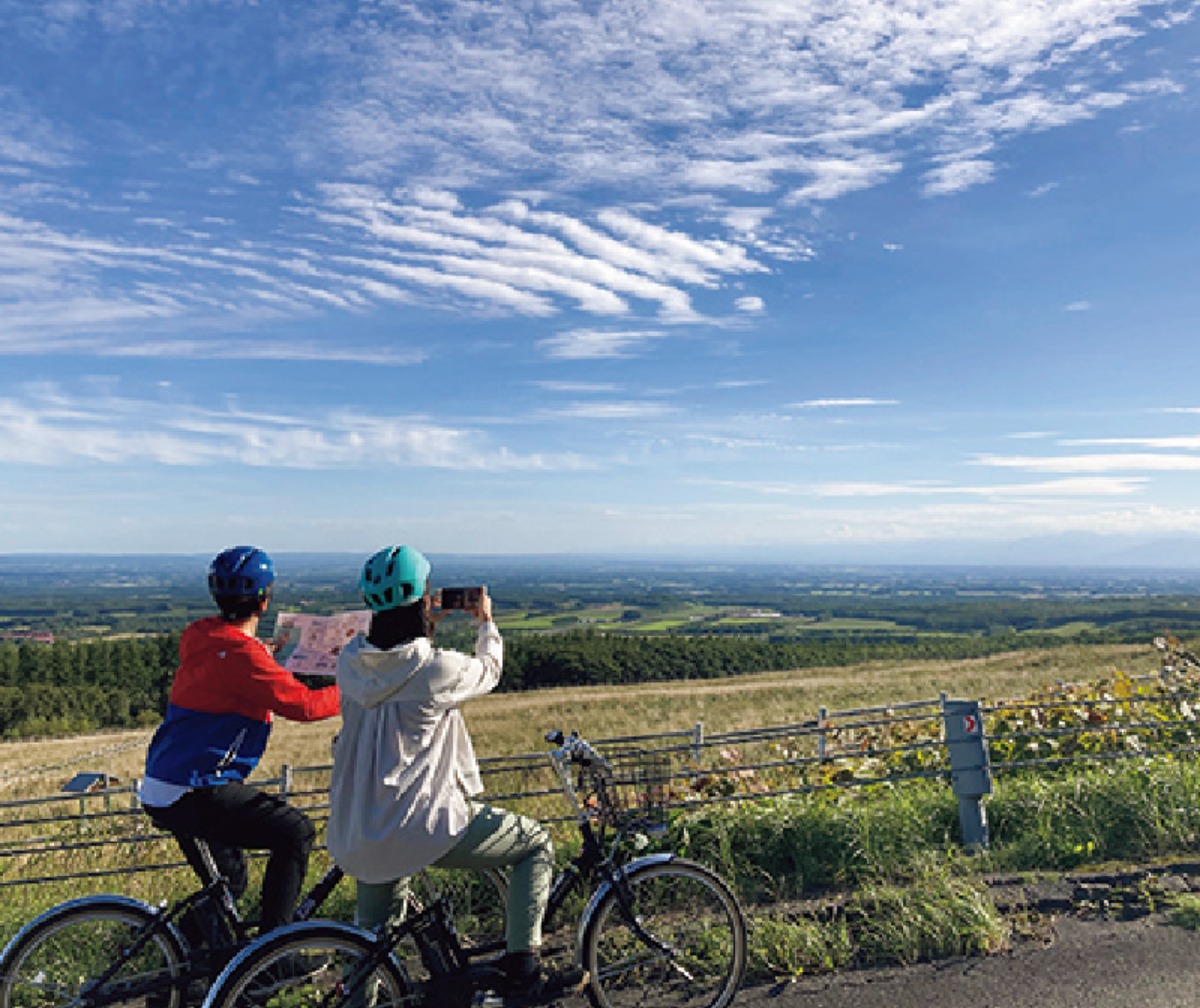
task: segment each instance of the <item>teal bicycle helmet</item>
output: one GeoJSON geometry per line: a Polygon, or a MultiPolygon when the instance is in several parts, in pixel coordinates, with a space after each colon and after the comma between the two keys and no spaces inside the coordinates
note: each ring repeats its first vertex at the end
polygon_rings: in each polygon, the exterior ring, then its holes
{"type": "Polygon", "coordinates": [[[378,551],[367,560],[360,577],[359,586],[365,602],[374,611],[379,612],[413,604],[419,601],[424,595],[432,566],[423,554],[409,546],[390,546],[378,551]]]}

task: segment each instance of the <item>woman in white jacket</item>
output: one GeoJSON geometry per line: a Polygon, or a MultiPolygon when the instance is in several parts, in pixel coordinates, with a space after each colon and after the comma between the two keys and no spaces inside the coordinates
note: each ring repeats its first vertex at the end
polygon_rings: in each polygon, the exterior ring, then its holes
{"type": "Polygon", "coordinates": [[[339,657],[337,679],[341,690],[343,726],[335,746],[327,843],[334,860],[357,880],[358,925],[371,930],[383,923],[404,891],[407,877],[430,865],[478,869],[511,867],[506,912],[506,955],[500,960],[505,990],[519,1004],[522,996],[538,996],[545,987],[537,951],[554,863],[552,841],[540,822],[473,800],[483,789],[473,747],[459,707],[463,702],[492,691],[501,679],[503,641],[492,618],[490,598],[485,589],[473,614],[480,621],[474,656],[433,647],[431,640],[439,617],[433,610],[428,584],[430,564],[420,552],[407,546],[392,546],[375,553],[365,564],[359,585],[373,614],[367,635],[354,637],[339,657]]]}

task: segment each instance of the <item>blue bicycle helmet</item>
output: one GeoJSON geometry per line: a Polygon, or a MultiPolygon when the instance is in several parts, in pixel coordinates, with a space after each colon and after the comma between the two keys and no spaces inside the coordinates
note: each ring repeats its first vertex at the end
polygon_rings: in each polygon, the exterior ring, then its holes
{"type": "Polygon", "coordinates": [[[215,597],[251,597],[262,598],[274,582],[275,574],[272,560],[263,550],[250,546],[236,546],[223,551],[214,558],[209,567],[208,582],[211,594],[215,597]]]}
{"type": "Polygon", "coordinates": [[[359,586],[365,602],[372,610],[379,612],[413,604],[419,601],[424,595],[432,566],[423,554],[409,546],[390,546],[378,551],[366,561],[360,577],[359,586]]]}

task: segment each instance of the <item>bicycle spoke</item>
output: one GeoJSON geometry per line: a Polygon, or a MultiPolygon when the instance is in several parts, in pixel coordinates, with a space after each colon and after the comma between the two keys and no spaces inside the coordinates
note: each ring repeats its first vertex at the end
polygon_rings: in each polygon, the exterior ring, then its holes
{"type": "Polygon", "coordinates": [[[745,954],[744,924],[736,900],[716,876],[697,865],[681,859],[642,866],[625,877],[625,892],[637,916],[628,918],[615,891],[610,891],[598,907],[584,937],[584,962],[594,977],[588,992],[597,1008],[632,1008],[652,1005],[656,1008],[722,1008],[734,998],[744,970],[745,954]]]}

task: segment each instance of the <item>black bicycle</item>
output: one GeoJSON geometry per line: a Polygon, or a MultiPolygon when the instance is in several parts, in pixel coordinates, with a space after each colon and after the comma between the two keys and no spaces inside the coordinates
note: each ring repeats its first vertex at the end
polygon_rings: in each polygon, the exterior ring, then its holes
{"type": "MultiPolygon", "coordinates": [[[[746,947],[744,916],[732,890],[710,869],[667,852],[636,856],[648,832],[665,822],[670,771],[663,754],[623,753],[604,758],[578,734],[549,733],[550,755],[563,790],[574,809],[582,841],[580,852],[554,879],[546,920],[548,928],[573,894],[590,892],[575,929],[575,966],[581,967],[589,999],[596,1008],[723,1008],[733,1001],[744,975],[746,947]]],[[[203,1008],[292,1008],[311,1005],[323,1008],[462,1008],[497,1003],[486,994],[496,974],[489,962],[495,948],[487,944],[464,945],[453,922],[446,898],[436,896],[427,904],[412,896],[402,920],[391,920],[374,933],[332,920],[290,924],[255,941],[235,957],[213,983],[203,1008]]]]}
{"type": "MultiPolygon", "coordinates": [[[[148,1008],[181,1008],[189,998],[198,1002],[204,987],[249,940],[250,923],[241,917],[228,884],[218,870],[207,843],[197,837],[175,837],[190,862],[197,865],[202,888],[175,902],[155,908],[140,900],[113,894],[87,896],[67,901],[42,913],[19,931],[0,954],[0,1008],[106,1008],[123,1004],[148,1008]]],[[[311,889],[297,908],[295,920],[311,917],[344,875],[335,865],[311,889]]]]}

